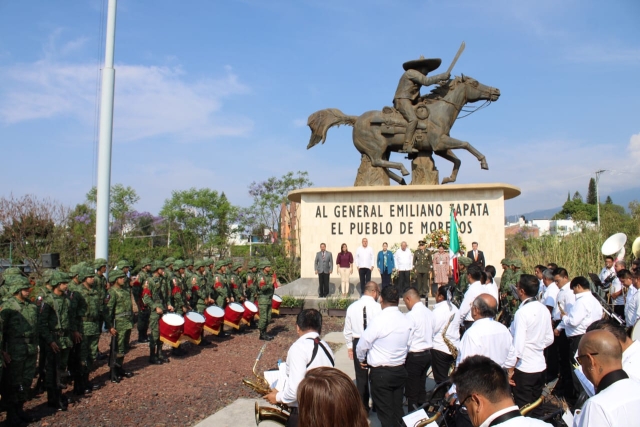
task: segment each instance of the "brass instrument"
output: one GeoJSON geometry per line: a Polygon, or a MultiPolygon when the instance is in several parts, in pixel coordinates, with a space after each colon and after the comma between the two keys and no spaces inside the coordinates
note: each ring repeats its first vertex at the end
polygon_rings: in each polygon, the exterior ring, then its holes
{"type": "MultiPolygon", "coordinates": [[[[285,426],[290,415],[288,406],[279,403],[276,407],[259,406],[259,402],[255,402],[255,413],[256,425],[265,420],[272,421],[285,426]]],[[[269,385],[264,376],[260,375],[256,372],[257,365],[265,350],[267,344],[264,344],[260,350],[253,366],[252,372],[256,379],[242,379],[243,384],[247,386],[263,396],[269,394],[271,390],[269,385]]]]}
{"type": "Polygon", "coordinates": [[[544,402],[547,397],[551,394],[557,383],[558,379],[556,378],[545,386],[539,399],[532,403],[524,405],[520,410],[521,415],[524,416],[531,411],[536,408],[544,402]]]}
{"type": "Polygon", "coordinates": [[[436,414],[429,418],[421,420],[414,425],[414,427],[423,427],[429,424],[438,420],[442,415],[442,406],[440,407],[436,413],[436,414]]]}
{"type": "Polygon", "coordinates": [[[444,342],[448,348],[454,360],[451,367],[449,371],[449,376],[455,368],[455,366],[458,354],[458,351],[455,345],[446,337],[446,333],[450,325],[457,314],[453,313],[450,317],[449,321],[443,329],[442,336],[444,342]]]}

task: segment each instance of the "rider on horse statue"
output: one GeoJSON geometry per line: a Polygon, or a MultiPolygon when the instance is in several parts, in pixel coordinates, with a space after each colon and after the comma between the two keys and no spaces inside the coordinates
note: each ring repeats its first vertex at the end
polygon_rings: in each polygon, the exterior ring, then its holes
{"type": "Polygon", "coordinates": [[[422,55],[420,59],[406,62],[402,65],[405,71],[400,79],[393,101],[394,106],[408,122],[403,147],[399,152],[410,153],[414,153],[419,151],[413,148],[413,140],[415,131],[418,124],[418,118],[415,113],[414,106],[420,95],[420,88],[423,86],[429,86],[444,80],[449,80],[451,74],[447,72],[429,77],[425,77],[429,72],[433,71],[439,67],[441,63],[441,59],[425,59],[422,55]]]}

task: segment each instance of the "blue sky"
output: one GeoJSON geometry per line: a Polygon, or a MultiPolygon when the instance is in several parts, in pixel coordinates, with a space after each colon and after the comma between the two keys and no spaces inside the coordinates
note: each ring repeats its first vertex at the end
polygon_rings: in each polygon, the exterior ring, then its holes
{"type": "MultiPolygon", "coordinates": [[[[639,186],[640,156],[639,76],[640,66],[640,3],[636,1],[397,1],[379,0],[357,1],[311,0],[143,1],[119,0],[116,39],[116,90],[112,182],[133,186],[142,198],[136,208],[156,213],[173,190],[204,186],[225,192],[234,204],[249,205],[248,184],[293,170],[307,170],[316,186],[352,186],[360,157],[351,142],[351,128],[330,129],[327,144],[306,150],[310,133],[305,119],[316,110],[333,107],[354,115],[391,104],[403,62],[421,56],[442,58],[444,71],[464,39],[467,47],[454,70],[502,90],[499,102],[455,123],[450,136],[468,141],[486,155],[491,170],[482,172],[477,161],[467,152],[457,152],[463,163],[457,183],[504,182],[521,187],[524,194],[506,204],[510,214],[562,205],[568,190],[585,193],[589,177],[597,169],[611,170],[600,179],[603,193],[639,186]]],[[[107,0],[74,1],[0,1],[0,144],[2,156],[0,195],[34,193],[72,205],[82,201],[95,179],[97,78],[103,57],[101,16],[107,0]]],[[[451,164],[437,159],[441,177],[449,174],[451,164]]]]}

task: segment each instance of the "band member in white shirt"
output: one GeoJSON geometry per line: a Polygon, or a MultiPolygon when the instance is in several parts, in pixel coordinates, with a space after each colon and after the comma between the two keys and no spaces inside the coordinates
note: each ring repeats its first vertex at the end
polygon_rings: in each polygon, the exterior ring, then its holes
{"type": "Polygon", "coordinates": [[[515,403],[520,407],[535,401],[541,396],[546,378],[545,372],[546,366],[544,355],[544,349],[553,343],[554,336],[551,321],[550,311],[536,299],[539,288],[539,282],[535,276],[527,274],[522,274],[517,285],[517,290],[521,303],[515,314],[510,330],[513,336],[513,344],[517,361],[515,367],[509,370],[515,403]]]}
{"type": "MultiPolygon", "coordinates": [[[[540,301],[540,302],[546,306],[550,313],[553,313],[557,305],[557,298],[559,291],[558,287],[554,280],[553,270],[549,269],[544,269],[542,273],[542,280],[545,290],[540,301]]],[[[552,381],[558,377],[558,340],[561,338],[554,335],[553,343],[545,349],[544,353],[545,357],[545,362],[547,367],[546,372],[546,381],[548,382],[552,381]]],[[[559,323],[560,319],[555,322],[552,316],[552,330],[559,323]]]]}
{"type": "Polygon", "coordinates": [[[605,256],[605,265],[599,274],[599,278],[604,285],[607,287],[616,276],[616,272],[614,266],[614,258],[611,256],[605,256]]]}
{"type": "Polygon", "coordinates": [[[297,390],[299,384],[305,376],[307,371],[322,366],[331,367],[335,365],[333,354],[328,344],[320,338],[322,323],[322,317],[319,311],[314,309],[305,309],[297,316],[296,327],[298,338],[289,349],[286,362],[288,378],[282,391],[273,390],[263,398],[272,404],[283,403],[291,408],[291,415],[287,422],[286,427],[298,427],[298,413],[297,390]]]}
{"type": "Polygon", "coordinates": [[[626,333],[625,328],[613,320],[602,319],[593,323],[587,328],[587,332],[595,330],[605,330],[613,334],[620,343],[622,350],[622,369],[628,374],[630,378],[640,382],[640,342],[632,340],[626,333]]]}
{"type": "Polygon", "coordinates": [[[552,312],[552,316],[554,328],[555,341],[558,357],[558,368],[560,380],[556,387],[557,394],[568,399],[573,399],[576,397],[574,392],[573,381],[573,371],[572,366],[573,356],[570,352],[570,347],[568,338],[564,329],[555,334],[555,328],[561,323],[561,309],[567,313],[575,302],[575,295],[571,289],[567,270],[563,268],[556,268],[553,272],[554,276],[554,280],[559,289],[556,300],[556,304],[552,312]]]}
{"type": "Polygon", "coordinates": [[[616,337],[607,331],[597,330],[586,333],[580,343],[577,359],[580,364],[585,375],[594,385],[596,394],[586,401],[580,414],[574,418],[574,427],[613,427],[635,425],[640,419],[640,383],[629,378],[627,374],[622,368],[622,349],[616,337]]]}
{"type": "Polygon", "coordinates": [[[536,265],[534,271],[535,277],[538,279],[539,283],[539,291],[537,296],[538,300],[542,300],[543,297],[546,290],[546,285],[544,284],[543,277],[543,273],[545,269],[547,269],[545,266],[541,265],[536,265]]]}
{"type": "Polygon", "coordinates": [[[354,361],[354,365],[356,380],[356,385],[363,404],[367,412],[369,411],[369,400],[370,396],[369,385],[369,370],[361,367],[357,357],[354,357],[355,349],[363,332],[367,327],[380,313],[382,309],[380,305],[377,301],[380,294],[379,286],[376,282],[370,281],[365,285],[364,294],[360,299],[349,306],[346,313],[344,330],[344,334],[349,358],[354,361]]]}
{"type": "Polygon", "coordinates": [[[609,289],[609,293],[611,301],[611,304],[613,304],[614,312],[621,318],[623,318],[625,309],[625,301],[624,288],[620,280],[617,276],[618,272],[626,269],[626,265],[624,261],[617,261],[614,265],[615,277],[611,283],[611,287],[609,289]]]}
{"type": "MultiPolygon", "coordinates": [[[[637,290],[634,284],[634,275],[629,270],[623,269],[618,272],[617,276],[622,285],[625,290],[626,296],[625,300],[624,319],[627,328],[632,328],[635,324],[637,320],[637,314],[635,296],[637,290]]],[[[637,285],[637,280],[635,280],[635,281],[637,285]]]]}
{"type": "Polygon", "coordinates": [[[459,331],[460,319],[458,312],[458,308],[450,302],[448,292],[450,292],[449,286],[443,286],[438,289],[436,296],[436,304],[433,309],[433,347],[431,351],[432,361],[432,369],[434,380],[438,384],[449,379],[449,371],[455,360],[448,345],[444,340],[443,335],[449,340],[449,344],[454,346],[456,351],[460,344],[460,335],[459,331]]]}
{"type": "Polygon", "coordinates": [[[474,321],[471,327],[466,331],[461,340],[458,354],[457,365],[464,361],[467,357],[475,355],[481,355],[489,357],[501,366],[505,368],[510,368],[514,367],[516,361],[512,335],[506,327],[500,323],[494,320],[497,310],[497,302],[495,298],[488,294],[482,294],[473,301],[471,312],[474,321]]]}
{"type": "Polygon", "coordinates": [[[400,248],[394,254],[395,266],[398,272],[397,286],[398,286],[400,292],[404,292],[410,285],[410,274],[413,267],[413,254],[407,246],[406,241],[403,241],[400,248]]]}
{"type": "Polygon", "coordinates": [[[359,272],[360,284],[360,295],[364,294],[364,288],[367,282],[371,281],[371,272],[375,267],[375,262],[373,250],[368,244],[368,238],[362,238],[362,245],[356,251],[354,262],[359,272]]]}
{"type": "MultiPolygon", "coordinates": [[[[565,330],[569,343],[569,364],[577,350],[580,340],[586,331],[587,327],[596,321],[602,319],[603,310],[601,305],[597,299],[592,295],[589,281],[580,275],[571,280],[570,286],[574,293],[576,298],[575,303],[571,306],[567,312],[561,309],[562,320],[553,333],[559,335],[561,330],[565,330]]],[[[575,392],[579,392],[581,389],[579,382],[574,375],[572,380],[575,392]]],[[[569,369],[572,369],[570,364],[569,369]]]]}
{"type": "Polygon", "coordinates": [[[484,293],[490,294],[491,290],[489,286],[481,283],[482,275],[482,271],[477,265],[470,265],[467,270],[467,277],[470,284],[460,305],[459,313],[461,322],[463,322],[465,329],[469,328],[473,322],[471,311],[472,304],[476,297],[484,293]]]}
{"type": "Polygon", "coordinates": [[[426,391],[425,387],[427,372],[431,364],[431,350],[433,347],[433,314],[421,301],[419,293],[415,287],[410,287],[404,292],[403,300],[409,311],[405,316],[411,321],[413,325],[409,340],[409,351],[405,363],[405,367],[408,376],[406,381],[405,390],[405,395],[407,399],[409,412],[411,412],[426,402],[426,391]]]}
{"type": "Polygon", "coordinates": [[[518,406],[513,402],[507,376],[501,366],[485,356],[477,355],[468,358],[460,364],[452,376],[452,380],[456,386],[458,399],[461,403],[460,412],[468,415],[473,427],[550,427],[551,425],[539,420],[521,415],[518,406]]]}
{"type": "Polygon", "coordinates": [[[408,344],[412,329],[412,322],[398,309],[399,295],[396,286],[388,286],[381,291],[381,303],[382,311],[371,323],[363,333],[356,348],[356,356],[363,366],[370,368],[371,395],[381,424],[385,427],[402,425],[403,409],[403,392],[407,377],[407,373],[404,365],[409,348],[408,344]]]}

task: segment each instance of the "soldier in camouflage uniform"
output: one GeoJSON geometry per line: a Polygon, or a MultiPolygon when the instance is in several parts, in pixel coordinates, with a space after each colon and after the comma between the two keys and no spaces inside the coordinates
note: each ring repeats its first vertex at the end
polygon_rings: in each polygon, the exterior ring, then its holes
{"type": "Polygon", "coordinates": [[[164,264],[166,265],[166,269],[164,270],[165,276],[167,283],[171,283],[175,273],[174,268],[175,258],[171,257],[169,257],[164,260],[164,264]]]}
{"type": "Polygon", "coordinates": [[[464,295],[469,285],[469,282],[467,276],[467,268],[473,263],[472,259],[461,255],[458,259],[459,282],[457,285],[457,291],[464,295]]]}
{"type": "Polygon", "coordinates": [[[101,326],[99,323],[103,302],[97,290],[93,287],[94,279],[93,269],[89,267],[84,267],[79,271],[78,278],[81,284],[77,294],[77,313],[80,323],[83,337],[80,350],[80,358],[82,390],[86,393],[96,390],[100,387],[89,382],[89,376],[98,353],[98,346],[101,330],[101,326]]]}
{"type": "MultiPolygon", "coordinates": [[[[52,288],[50,284],[50,280],[55,273],[55,270],[48,269],[43,272],[40,284],[33,289],[31,293],[33,295],[32,300],[36,305],[39,311],[43,301],[50,296],[52,292],[52,288]]],[[[46,354],[47,343],[38,334],[38,346],[39,352],[37,369],[38,377],[36,388],[36,393],[41,394],[45,389],[46,354]]]]}
{"type": "MultiPolygon", "coordinates": [[[[195,274],[192,275],[190,279],[191,304],[195,311],[203,315],[207,307],[215,303],[214,296],[213,283],[207,279],[207,273],[205,270],[205,263],[208,262],[203,260],[195,263],[195,274]]],[[[211,344],[204,337],[204,331],[201,338],[200,346],[207,346],[211,344]]]]}
{"type": "MultiPolygon", "coordinates": [[[[426,241],[420,240],[418,249],[413,253],[413,267],[416,274],[416,283],[420,296],[428,299],[428,295],[430,291],[429,284],[430,279],[429,276],[433,264],[431,252],[426,247],[426,241]]],[[[431,289],[432,296],[435,297],[437,290],[437,285],[435,285],[435,289],[431,289]]]]}
{"type": "Polygon", "coordinates": [[[266,330],[271,320],[272,300],[275,288],[274,287],[273,279],[270,273],[271,265],[269,261],[265,261],[260,264],[260,271],[256,278],[259,312],[260,320],[259,318],[258,328],[260,331],[260,340],[270,341],[274,338],[267,334],[266,330]]]}
{"type": "Polygon", "coordinates": [[[84,388],[82,382],[82,374],[81,359],[80,355],[83,335],[82,330],[82,322],[78,313],[78,309],[79,293],[81,286],[79,279],[79,273],[83,267],[80,263],[71,267],[69,276],[71,277],[66,294],[70,302],[70,312],[75,313],[76,317],[71,323],[76,325],[76,330],[78,334],[73,340],[73,346],[70,352],[68,362],[68,368],[74,383],[73,393],[77,395],[84,395],[84,388]]]}
{"type": "Polygon", "coordinates": [[[245,291],[246,299],[251,302],[255,302],[257,298],[256,290],[257,264],[253,261],[249,261],[247,267],[248,271],[246,275],[246,280],[245,291]]]}
{"type": "Polygon", "coordinates": [[[119,260],[116,265],[116,270],[120,270],[125,274],[125,278],[123,286],[123,290],[124,289],[130,292],[132,291],[131,286],[131,281],[130,274],[131,264],[128,260],[125,259],[119,260]]]}
{"type": "Polygon", "coordinates": [[[29,301],[30,282],[25,277],[19,276],[5,277],[5,285],[12,296],[0,305],[0,315],[2,330],[2,344],[3,358],[6,362],[4,373],[3,389],[1,393],[7,409],[7,420],[10,425],[18,425],[23,422],[31,422],[35,420],[23,411],[23,406],[28,398],[31,385],[36,369],[36,363],[38,336],[37,307],[29,301]]]}
{"type": "Polygon", "coordinates": [[[236,263],[232,265],[231,270],[229,276],[229,286],[235,302],[242,303],[246,300],[245,296],[244,289],[240,276],[243,267],[243,263],[236,263]]]}
{"type": "Polygon", "coordinates": [[[228,286],[227,276],[225,271],[226,267],[225,260],[220,260],[215,264],[217,271],[214,275],[213,282],[213,288],[215,295],[216,305],[224,309],[228,303],[232,301],[232,295],[228,286]]]}
{"type": "Polygon", "coordinates": [[[138,286],[133,286],[132,291],[138,310],[137,326],[138,332],[138,343],[146,343],[150,341],[147,332],[149,325],[150,309],[142,303],[142,288],[145,282],[147,282],[150,275],[151,265],[151,260],[148,258],[142,258],[140,265],[141,269],[138,274],[137,278],[138,286]]]}
{"type": "Polygon", "coordinates": [[[45,385],[48,397],[48,405],[59,410],[66,410],[68,401],[62,394],[60,388],[66,374],[69,354],[73,346],[73,341],[78,339],[76,319],[76,313],[71,312],[71,303],[66,293],[71,278],[67,273],[56,272],[51,279],[52,293],[42,301],[39,313],[38,324],[38,329],[40,336],[46,344],[46,366],[45,385]]]}
{"type": "Polygon", "coordinates": [[[110,349],[117,352],[115,362],[111,368],[111,382],[118,383],[122,377],[131,378],[134,373],[124,370],[123,366],[125,355],[133,326],[133,310],[130,291],[123,288],[125,276],[124,272],[120,270],[115,270],[110,273],[109,280],[111,285],[108,292],[108,298],[107,307],[105,313],[105,321],[108,326],[110,335],[117,337],[117,349],[110,349]]]}
{"type": "Polygon", "coordinates": [[[186,277],[190,277],[195,273],[194,270],[194,260],[192,259],[186,259],[185,262],[185,268],[186,266],[185,274],[188,276],[186,277]]]}
{"type": "Polygon", "coordinates": [[[515,259],[511,260],[512,277],[512,284],[517,285],[523,272],[521,270],[522,266],[522,262],[518,259],[515,259]]]}
{"type": "Polygon", "coordinates": [[[166,311],[173,311],[173,307],[170,305],[169,296],[165,291],[162,276],[164,265],[157,261],[152,267],[152,276],[143,284],[142,299],[145,306],[149,307],[150,311],[149,327],[151,335],[149,343],[150,351],[149,364],[161,364],[169,361],[164,356],[162,352],[162,341],[160,341],[159,324],[159,320],[166,311]]]}
{"type": "MultiPolygon", "coordinates": [[[[3,275],[3,280],[9,280],[8,278],[12,276],[20,276],[24,277],[21,270],[17,267],[11,267],[4,270],[3,275]]],[[[13,296],[11,292],[12,291],[11,286],[4,286],[0,287],[0,301],[4,301],[9,299],[13,296]]]]}
{"type": "Polygon", "coordinates": [[[213,275],[215,272],[215,261],[211,258],[205,258],[206,265],[207,267],[205,270],[205,275],[208,283],[213,283],[213,275]]]}

